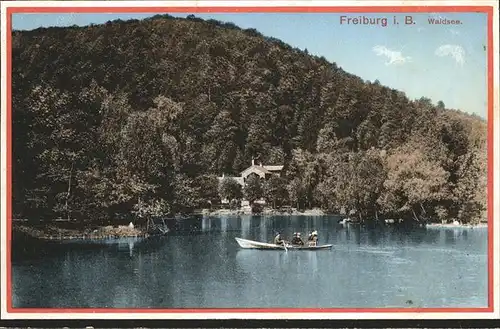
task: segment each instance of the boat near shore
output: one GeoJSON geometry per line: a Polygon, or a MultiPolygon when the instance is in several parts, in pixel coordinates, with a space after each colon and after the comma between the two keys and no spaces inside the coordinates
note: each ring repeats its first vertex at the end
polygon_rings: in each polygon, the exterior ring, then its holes
{"type": "Polygon", "coordinates": [[[272,250],[318,250],[331,249],[333,245],[331,244],[315,246],[307,246],[309,245],[301,246],[286,244],[285,246],[249,240],[244,239],[240,238],[235,238],[240,247],[244,249],[249,249],[272,250]]]}

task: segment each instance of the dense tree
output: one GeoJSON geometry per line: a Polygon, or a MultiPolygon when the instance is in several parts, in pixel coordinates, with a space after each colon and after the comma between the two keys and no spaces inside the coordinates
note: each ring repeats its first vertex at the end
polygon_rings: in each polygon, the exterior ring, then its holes
{"type": "Polygon", "coordinates": [[[273,208],[275,208],[282,205],[287,199],[286,181],[281,177],[276,175],[272,175],[264,184],[263,189],[263,194],[265,199],[267,203],[271,204],[273,208]]]}
{"type": "Polygon", "coordinates": [[[331,211],[356,210],[360,217],[367,220],[379,214],[407,217],[414,219],[476,221],[484,218],[486,211],[487,162],[486,123],[483,119],[445,108],[441,100],[435,105],[426,97],[412,101],[403,93],[379,84],[366,82],[322,58],[315,57],[251,29],[242,30],[232,24],[190,17],[186,19],[159,15],[145,20],[117,21],[85,27],[49,28],[13,32],[13,211],[16,216],[51,219],[59,217],[97,220],[135,216],[141,217],[189,211],[218,201],[217,194],[235,202],[243,197],[241,187],[235,180],[224,179],[219,187],[215,175],[240,173],[255,156],[265,163],[286,165],[283,179],[270,178],[256,195],[248,195],[253,201],[263,196],[274,206],[287,202],[299,208],[321,207],[331,211]]]}
{"type": "Polygon", "coordinates": [[[304,202],[304,206],[311,208],[314,204],[314,196],[315,188],[319,181],[321,176],[321,167],[318,158],[308,151],[304,151],[301,149],[297,149],[293,151],[293,156],[288,171],[288,176],[291,186],[288,187],[289,194],[294,196],[295,202],[299,203],[304,202]],[[301,188],[297,190],[297,184],[301,184],[301,188]]]}
{"type": "Polygon", "coordinates": [[[199,202],[199,206],[203,207],[218,203],[220,200],[218,188],[219,188],[219,181],[215,175],[202,175],[195,178],[193,185],[197,188],[198,192],[199,202]]]}
{"type": "Polygon", "coordinates": [[[440,206],[441,212],[447,209],[439,204],[448,198],[449,192],[447,181],[449,174],[437,162],[427,158],[418,148],[413,150],[398,150],[387,158],[387,168],[388,176],[384,183],[384,190],[379,199],[379,203],[383,208],[385,212],[409,214],[413,215],[414,219],[419,220],[418,212],[422,216],[428,216],[435,207],[440,206]]]}
{"type": "Polygon", "coordinates": [[[240,184],[232,178],[228,177],[225,177],[225,178],[221,180],[219,187],[219,195],[220,195],[222,199],[226,199],[231,202],[233,200],[238,200],[242,198],[243,196],[242,188],[240,184]]]}
{"type": "Polygon", "coordinates": [[[247,178],[246,183],[244,189],[244,196],[249,202],[251,206],[256,200],[262,199],[263,195],[263,190],[261,180],[257,175],[251,175],[247,178]]]}

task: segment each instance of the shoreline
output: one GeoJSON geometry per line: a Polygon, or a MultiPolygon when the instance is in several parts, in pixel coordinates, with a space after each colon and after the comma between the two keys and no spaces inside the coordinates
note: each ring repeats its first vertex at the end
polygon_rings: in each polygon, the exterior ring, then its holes
{"type": "MultiPolygon", "coordinates": [[[[79,227],[64,227],[65,222],[60,222],[56,221],[52,222],[35,224],[21,221],[13,221],[12,229],[14,234],[18,236],[23,236],[41,241],[65,242],[70,241],[99,241],[112,239],[131,238],[147,238],[155,235],[147,232],[144,228],[131,225],[111,225],[105,226],[87,225],[79,224],[79,227]]],[[[321,209],[313,209],[302,211],[291,209],[288,211],[281,211],[267,208],[258,214],[253,214],[250,209],[241,209],[237,210],[223,209],[212,211],[204,209],[202,213],[204,217],[239,216],[239,215],[268,217],[271,216],[280,216],[289,217],[293,216],[316,217],[332,216],[342,218],[346,215],[324,213],[321,209]]],[[[488,227],[487,223],[467,224],[449,223],[445,224],[439,223],[428,223],[423,226],[428,229],[463,229],[486,228],[488,227]]],[[[349,225],[350,223],[339,223],[339,225],[349,225]]],[[[391,226],[394,224],[390,223],[385,226],[391,226]]]]}
{"type": "Polygon", "coordinates": [[[343,215],[326,213],[322,210],[318,208],[311,209],[305,210],[302,212],[294,208],[289,211],[282,211],[274,209],[268,208],[263,209],[263,211],[259,213],[253,213],[249,207],[244,209],[234,209],[236,210],[228,209],[222,209],[211,211],[208,209],[204,209],[201,213],[205,216],[219,216],[228,215],[232,216],[241,215],[267,216],[341,216],[343,215]]]}
{"type": "MultiPolygon", "coordinates": [[[[335,213],[327,213],[318,208],[309,209],[302,212],[297,210],[296,208],[292,208],[291,211],[282,211],[266,208],[260,213],[252,213],[250,209],[237,209],[233,210],[229,209],[222,209],[214,211],[210,211],[209,209],[203,209],[202,214],[205,216],[235,216],[242,215],[265,216],[301,216],[312,217],[333,216],[341,218],[349,217],[347,215],[335,213]]],[[[470,223],[466,224],[462,224],[448,223],[444,224],[440,223],[430,223],[423,225],[427,228],[484,228],[489,227],[487,223],[482,222],[473,224],[470,223]]],[[[396,224],[393,222],[392,223],[388,223],[385,225],[391,225],[396,224]]]]}
{"type": "Polygon", "coordinates": [[[435,223],[425,224],[426,229],[427,228],[472,228],[470,229],[477,228],[487,228],[489,224],[485,223],[471,224],[445,224],[435,223]]]}
{"type": "Polygon", "coordinates": [[[68,228],[58,227],[56,222],[52,223],[42,224],[15,223],[12,228],[14,234],[23,235],[27,237],[42,241],[53,241],[57,242],[70,241],[96,241],[112,239],[129,238],[146,238],[150,235],[141,228],[120,225],[116,226],[110,226],[112,225],[96,227],[96,225],[78,228],[68,228]]]}

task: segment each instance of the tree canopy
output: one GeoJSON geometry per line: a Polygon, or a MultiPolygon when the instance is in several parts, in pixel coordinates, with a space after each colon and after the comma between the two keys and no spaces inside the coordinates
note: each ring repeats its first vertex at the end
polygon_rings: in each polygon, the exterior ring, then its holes
{"type": "MultiPolygon", "coordinates": [[[[159,15],[145,20],[116,21],[84,27],[59,27],[13,32],[13,203],[15,216],[43,218],[70,217],[82,220],[126,216],[133,214],[159,214],[188,211],[217,199],[218,183],[215,175],[240,173],[256,155],[265,163],[285,165],[284,182],[266,182],[259,194],[274,204],[287,203],[301,208],[318,206],[334,211],[349,207],[369,219],[375,212],[430,219],[453,218],[468,222],[483,217],[486,205],[486,124],[484,120],[445,107],[441,101],[434,105],[427,97],[412,101],[403,93],[380,84],[367,82],[332,63],[250,29],[240,29],[233,24],[201,19],[191,16],[186,19],[159,15]]],[[[240,198],[239,192],[222,188],[222,194],[231,198],[240,198]]]]}

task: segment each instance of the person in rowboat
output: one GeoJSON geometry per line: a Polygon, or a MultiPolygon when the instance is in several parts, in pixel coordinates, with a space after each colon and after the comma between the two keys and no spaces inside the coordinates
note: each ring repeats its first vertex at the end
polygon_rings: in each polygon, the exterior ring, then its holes
{"type": "Polygon", "coordinates": [[[318,240],[318,232],[315,230],[311,232],[310,233],[308,237],[308,242],[309,246],[317,246],[318,240]]]}
{"type": "Polygon", "coordinates": [[[274,240],[274,244],[279,245],[284,245],[285,241],[282,238],[280,233],[278,232],[275,237],[274,240]]]}
{"type": "Polygon", "coordinates": [[[301,234],[296,232],[295,234],[294,232],[294,236],[291,241],[292,245],[296,245],[303,246],[304,244],[304,243],[300,236],[301,234]]]}

